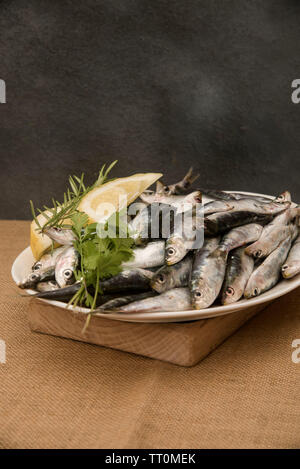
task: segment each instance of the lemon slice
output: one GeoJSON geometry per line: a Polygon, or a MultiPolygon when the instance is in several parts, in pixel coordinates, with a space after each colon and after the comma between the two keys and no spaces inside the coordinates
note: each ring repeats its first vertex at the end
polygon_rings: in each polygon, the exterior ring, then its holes
{"type": "Polygon", "coordinates": [[[103,222],[113,213],[122,209],[131,203],[144,191],[161,177],[162,173],[140,173],[124,178],[120,178],[106,183],[99,187],[92,189],[81,201],[79,205],[78,210],[86,213],[89,217],[89,222],[103,222]]]}
{"type": "MultiPolygon", "coordinates": [[[[30,244],[33,255],[38,261],[44,253],[51,248],[52,242],[50,238],[46,235],[39,232],[39,229],[34,219],[30,227],[30,244]]],[[[41,226],[46,223],[47,219],[45,215],[42,213],[37,216],[37,218],[41,226]]],[[[50,215],[50,212],[45,212],[45,213],[50,215]]]]}
{"type": "MultiPolygon", "coordinates": [[[[39,228],[34,220],[32,220],[30,228],[30,244],[33,255],[37,261],[42,257],[43,253],[44,254],[49,251],[52,246],[52,241],[46,234],[42,234],[39,228]]],[[[45,211],[37,216],[38,221],[41,227],[46,223],[48,219],[44,214],[51,215],[51,212],[45,211]]],[[[54,248],[60,245],[54,242],[54,248]]],[[[66,220],[66,223],[71,223],[71,220],[66,220]]]]}

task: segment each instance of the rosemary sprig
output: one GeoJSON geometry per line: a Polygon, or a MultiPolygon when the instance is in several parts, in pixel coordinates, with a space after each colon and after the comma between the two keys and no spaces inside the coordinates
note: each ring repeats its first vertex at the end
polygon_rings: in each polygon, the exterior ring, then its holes
{"type": "Polygon", "coordinates": [[[40,232],[44,231],[46,229],[51,227],[70,228],[70,225],[66,223],[66,220],[70,219],[76,212],[82,198],[90,191],[96,187],[98,187],[107,182],[108,174],[118,161],[116,159],[107,169],[105,163],[101,169],[99,175],[95,183],[91,187],[86,187],[84,180],[85,175],[82,173],[81,177],[74,175],[69,177],[69,186],[63,196],[63,201],[62,203],[52,198],[52,208],[44,205],[42,209],[35,210],[33,202],[30,201],[32,215],[40,232]],[[37,212],[44,215],[43,216],[46,220],[42,227],[38,219],[37,212]]]}

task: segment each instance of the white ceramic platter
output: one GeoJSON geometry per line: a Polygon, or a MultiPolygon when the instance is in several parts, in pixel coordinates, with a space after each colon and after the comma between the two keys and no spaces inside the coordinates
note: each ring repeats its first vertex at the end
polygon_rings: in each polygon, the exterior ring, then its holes
{"type": "MultiPolygon", "coordinates": [[[[243,299],[231,305],[219,306],[213,306],[209,308],[200,310],[177,311],[167,312],[153,312],[129,314],[116,313],[104,314],[98,314],[98,316],[116,320],[134,322],[155,323],[188,321],[216,317],[232,313],[239,310],[244,310],[250,307],[275,300],[277,298],[284,295],[300,286],[300,274],[289,280],[281,279],[277,285],[270,290],[257,297],[250,299],[243,299]]],[[[34,260],[30,247],[22,251],[14,262],[12,268],[12,276],[14,281],[18,284],[30,273],[34,260]]],[[[40,300],[66,310],[66,304],[58,301],[44,300],[40,300]]],[[[78,312],[89,313],[89,308],[70,307],[68,308],[78,312]]],[[[244,192],[244,194],[264,196],[272,199],[273,197],[262,194],[256,194],[244,192]]],[[[32,290],[27,290],[27,293],[31,295],[37,293],[32,290]]]]}

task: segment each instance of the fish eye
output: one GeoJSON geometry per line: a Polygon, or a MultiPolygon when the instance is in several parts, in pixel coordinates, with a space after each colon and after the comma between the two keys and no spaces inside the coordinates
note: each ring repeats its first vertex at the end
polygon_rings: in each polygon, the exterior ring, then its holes
{"type": "Polygon", "coordinates": [[[202,295],[203,294],[199,291],[195,292],[195,294],[196,297],[201,297],[202,295]]]}
{"type": "Polygon", "coordinates": [[[159,274],[157,277],[157,279],[159,283],[163,283],[165,278],[164,279],[164,275],[163,274],[159,274]]]}
{"type": "Polygon", "coordinates": [[[167,253],[169,255],[174,255],[175,253],[175,249],[173,247],[169,247],[171,248],[168,248],[167,253]]]}
{"type": "Polygon", "coordinates": [[[286,264],[282,266],[282,271],[286,271],[284,270],[288,269],[288,265],[286,264]]]}
{"type": "Polygon", "coordinates": [[[259,250],[255,252],[254,255],[257,259],[258,258],[262,255],[262,251],[260,250],[259,250]]]}
{"type": "Polygon", "coordinates": [[[233,295],[234,293],[234,289],[232,287],[228,287],[226,290],[226,293],[229,295],[233,295]]]}
{"type": "Polygon", "coordinates": [[[70,279],[72,276],[73,275],[73,271],[69,269],[68,269],[66,270],[65,270],[63,274],[66,279],[70,279]]]}
{"type": "Polygon", "coordinates": [[[34,271],[39,270],[42,266],[41,262],[38,262],[34,264],[33,269],[34,271]]]}
{"type": "Polygon", "coordinates": [[[30,275],[30,280],[35,280],[39,278],[39,275],[38,275],[34,273],[30,275]]]}
{"type": "Polygon", "coordinates": [[[167,186],[165,186],[163,190],[165,191],[163,192],[167,192],[165,193],[169,192],[169,187],[167,186]]]}
{"type": "Polygon", "coordinates": [[[259,289],[257,288],[256,287],[253,291],[254,296],[258,296],[259,294],[259,289]]]}

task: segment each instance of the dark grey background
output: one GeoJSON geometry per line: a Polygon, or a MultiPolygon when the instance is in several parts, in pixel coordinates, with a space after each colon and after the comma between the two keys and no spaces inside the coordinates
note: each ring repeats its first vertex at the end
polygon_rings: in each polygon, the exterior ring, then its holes
{"type": "Polygon", "coordinates": [[[300,2],[296,0],[124,0],[1,0],[0,5],[0,77],[7,83],[7,104],[0,104],[0,218],[30,218],[28,200],[33,199],[38,206],[48,202],[52,196],[60,197],[65,188],[67,175],[85,171],[92,182],[102,163],[118,159],[119,163],[113,174],[119,176],[145,171],[162,171],[166,182],[175,182],[192,164],[201,174],[199,185],[214,188],[249,190],[273,194],[288,188],[300,202],[299,168],[300,130],[300,106],[291,102],[291,81],[300,76],[300,2]]]}

